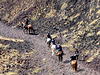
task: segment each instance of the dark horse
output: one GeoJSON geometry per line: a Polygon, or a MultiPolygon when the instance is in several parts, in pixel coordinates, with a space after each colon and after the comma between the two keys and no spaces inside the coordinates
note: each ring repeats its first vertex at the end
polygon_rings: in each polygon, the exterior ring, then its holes
{"type": "Polygon", "coordinates": [[[58,57],[59,61],[61,61],[62,63],[63,57],[63,51],[58,51],[58,57]]]}
{"type": "Polygon", "coordinates": [[[28,33],[30,34],[30,30],[32,30],[35,34],[35,31],[32,26],[31,24],[27,25],[27,27],[23,27],[25,26],[25,23],[24,22],[20,23],[22,24],[24,33],[25,33],[25,30],[28,29],[28,33]]]}

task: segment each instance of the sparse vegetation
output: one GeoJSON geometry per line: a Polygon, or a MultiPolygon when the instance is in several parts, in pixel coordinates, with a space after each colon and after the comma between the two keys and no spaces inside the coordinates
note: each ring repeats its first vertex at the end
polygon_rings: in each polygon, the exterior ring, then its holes
{"type": "Polygon", "coordinates": [[[38,72],[42,69],[40,68],[39,68],[35,70],[31,73],[33,74],[38,72]]]}
{"type": "MultiPolygon", "coordinates": [[[[95,60],[99,55],[100,42],[100,22],[99,24],[100,18],[99,19],[100,13],[100,11],[99,6],[100,8],[99,1],[99,0],[95,1],[97,0],[1,0],[0,3],[0,18],[1,22],[3,22],[9,25],[13,28],[17,28],[17,25],[21,24],[19,23],[26,20],[23,20],[27,17],[30,21],[30,22],[36,31],[37,32],[41,35],[45,37],[44,35],[46,35],[48,31],[49,32],[53,35],[50,35],[57,40],[56,41],[61,43],[63,48],[64,48],[68,47],[70,51],[75,51],[74,47],[75,48],[77,48],[84,54],[82,55],[86,56],[86,62],[91,62],[95,60]],[[60,35],[61,32],[61,37],[60,35]]],[[[20,51],[16,49],[17,47],[10,47],[13,45],[7,43],[7,45],[3,44],[0,44],[1,57],[2,61],[0,61],[0,63],[4,63],[3,64],[0,69],[0,73],[3,73],[3,69],[5,69],[7,71],[8,68],[4,65],[7,64],[11,66],[11,67],[17,64],[17,66],[20,65],[20,67],[23,67],[24,63],[27,63],[28,57],[29,57],[36,53],[37,51],[33,49],[28,49],[32,51],[27,52],[27,51],[26,48],[30,48],[30,45],[27,46],[25,43],[25,47],[21,49],[26,51],[26,52],[22,54],[20,54],[20,51]],[[17,58],[23,61],[19,61],[19,63],[15,63],[18,62],[17,59],[17,58]],[[12,60],[9,64],[9,59],[13,59],[12,60]],[[27,59],[27,60],[23,60],[25,56],[27,59]],[[6,54],[5,56],[3,55],[6,54]],[[16,48],[14,49],[12,48],[16,48]],[[23,58],[20,58],[21,57],[23,58]],[[3,60],[4,59],[6,60],[3,60]]],[[[6,37],[0,36],[0,40],[7,41],[11,41],[9,42],[14,44],[17,43],[19,50],[22,46],[19,45],[26,42],[24,41],[26,40],[10,38],[6,37]]],[[[41,70],[43,69],[39,68],[36,68],[37,66],[34,67],[37,69],[31,72],[33,74],[37,73],[41,70]]],[[[18,73],[19,71],[14,71],[16,72],[10,71],[6,74],[13,73],[11,74],[18,73]]],[[[44,65],[48,63],[47,60],[48,59],[46,59],[41,62],[44,64],[44,65]]],[[[80,56],[82,56],[81,54],[80,56]]],[[[35,55],[34,57],[36,57],[35,55]]],[[[20,70],[20,68],[18,69],[20,70]]]]}

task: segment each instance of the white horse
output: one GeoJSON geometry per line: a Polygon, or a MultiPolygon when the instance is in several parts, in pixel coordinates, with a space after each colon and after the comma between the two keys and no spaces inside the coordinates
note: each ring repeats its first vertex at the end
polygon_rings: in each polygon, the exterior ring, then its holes
{"type": "Polygon", "coordinates": [[[51,39],[49,38],[47,38],[46,41],[48,45],[50,51],[51,47],[50,49],[51,39]]]}
{"type": "Polygon", "coordinates": [[[52,55],[53,56],[57,47],[56,44],[51,43],[51,47],[52,55]]]}

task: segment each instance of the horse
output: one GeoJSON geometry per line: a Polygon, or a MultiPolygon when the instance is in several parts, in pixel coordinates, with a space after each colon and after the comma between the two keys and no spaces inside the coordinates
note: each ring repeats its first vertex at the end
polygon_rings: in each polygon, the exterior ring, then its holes
{"type": "Polygon", "coordinates": [[[59,61],[63,62],[62,61],[63,59],[62,55],[63,57],[63,51],[58,51],[58,57],[59,61]]]}
{"type": "Polygon", "coordinates": [[[49,51],[51,48],[50,49],[51,42],[51,38],[47,38],[46,41],[48,45],[49,51]]]}
{"type": "Polygon", "coordinates": [[[76,60],[72,60],[71,62],[71,66],[76,73],[77,71],[77,61],[76,60]]]}
{"type": "Polygon", "coordinates": [[[56,44],[51,43],[51,47],[52,55],[53,56],[57,47],[56,44]]]}
{"type": "Polygon", "coordinates": [[[32,30],[35,34],[35,31],[32,26],[31,24],[27,25],[27,27],[23,27],[25,26],[25,23],[24,22],[20,23],[22,24],[24,33],[25,33],[25,29],[28,29],[28,33],[30,34],[30,30],[32,30]]]}

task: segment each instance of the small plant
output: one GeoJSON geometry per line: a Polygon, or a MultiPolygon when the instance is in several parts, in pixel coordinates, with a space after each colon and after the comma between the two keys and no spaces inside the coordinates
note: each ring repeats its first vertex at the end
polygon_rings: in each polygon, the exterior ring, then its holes
{"type": "Polygon", "coordinates": [[[48,62],[46,61],[48,60],[44,60],[44,63],[48,62]]]}
{"type": "Polygon", "coordinates": [[[32,74],[37,73],[42,69],[40,68],[37,69],[32,72],[32,74]]]}
{"type": "Polygon", "coordinates": [[[7,45],[2,49],[6,50],[9,49],[9,45],[7,45]]]}
{"type": "Polygon", "coordinates": [[[47,61],[44,57],[43,62],[44,64],[48,62],[47,61]]]}

